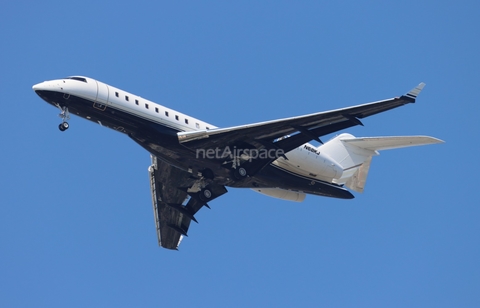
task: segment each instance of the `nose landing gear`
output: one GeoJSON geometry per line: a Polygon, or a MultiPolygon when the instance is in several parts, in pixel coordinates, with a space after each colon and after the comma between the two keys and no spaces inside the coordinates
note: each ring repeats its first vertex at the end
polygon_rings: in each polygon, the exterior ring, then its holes
{"type": "Polygon", "coordinates": [[[66,106],[61,106],[58,104],[56,105],[61,111],[58,117],[62,118],[62,123],[58,125],[61,132],[62,130],[62,132],[68,129],[69,128],[69,124],[66,121],[70,119],[70,117],[68,109],[66,106]]]}
{"type": "Polygon", "coordinates": [[[69,126],[68,122],[61,122],[63,123],[59,124],[59,127],[60,131],[64,131],[68,129],[69,127],[69,126]]]}

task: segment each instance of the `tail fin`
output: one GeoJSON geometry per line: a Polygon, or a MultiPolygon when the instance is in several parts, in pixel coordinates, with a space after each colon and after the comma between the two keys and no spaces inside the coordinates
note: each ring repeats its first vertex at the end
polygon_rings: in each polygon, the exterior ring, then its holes
{"type": "Polygon", "coordinates": [[[363,192],[367,176],[369,171],[371,160],[373,156],[379,155],[378,151],[383,150],[400,148],[414,146],[443,143],[443,141],[432,137],[424,136],[407,136],[385,137],[375,137],[357,138],[349,134],[342,134],[322,145],[317,149],[323,154],[328,156],[339,164],[343,169],[343,173],[341,177],[334,181],[338,184],[343,184],[354,191],[363,192]]]}

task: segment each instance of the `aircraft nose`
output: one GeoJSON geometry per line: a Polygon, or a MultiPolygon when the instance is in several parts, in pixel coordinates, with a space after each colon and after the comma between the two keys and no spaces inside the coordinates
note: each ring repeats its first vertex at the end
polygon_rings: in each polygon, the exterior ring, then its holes
{"type": "Polygon", "coordinates": [[[40,91],[50,91],[54,90],[58,88],[58,83],[55,81],[45,81],[40,83],[39,83],[32,86],[32,89],[37,93],[40,91]]]}
{"type": "Polygon", "coordinates": [[[36,84],[32,86],[32,88],[35,92],[45,90],[47,90],[52,87],[51,86],[48,82],[43,82],[36,84]]]}
{"type": "Polygon", "coordinates": [[[33,84],[32,88],[35,92],[36,91],[40,90],[42,83],[39,83],[34,85],[33,84]]]}

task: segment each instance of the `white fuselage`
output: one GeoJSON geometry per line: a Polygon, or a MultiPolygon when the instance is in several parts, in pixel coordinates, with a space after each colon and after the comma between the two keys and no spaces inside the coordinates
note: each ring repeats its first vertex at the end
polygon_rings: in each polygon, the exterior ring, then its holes
{"type": "Polygon", "coordinates": [[[210,129],[217,127],[179,112],[120,89],[90,78],[84,77],[77,78],[84,78],[87,82],[69,79],[65,79],[46,81],[33,86],[34,90],[39,88],[64,91],[65,95],[74,95],[92,101],[96,102],[100,105],[110,106],[114,108],[136,116],[169,127],[173,127],[181,131],[188,131],[210,129]]]}
{"type": "MultiPolygon", "coordinates": [[[[96,102],[96,108],[100,109],[108,106],[161,125],[181,131],[188,131],[207,130],[217,128],[213,125],[187,115],[128,92],[87,77],[70,77],[70,78],[48,81],[33,86],[33,89],[41,89],[45,90],[49,89],[64,92],[64,99],[69,95],[73,95],[91,101],[96,102]]],[[[342,176],[343,169],[333,160],[329,157],[327,153],[320,152],[319,148],[307,143],[285,154],[288,159],[280,158],[273,162],[273,165],[286,171],[306,177],[331,183],[342,176]]],[[[110,127],[118,131],[119,127],[110,127]]],[[[103,125],[99,120],[99,125],[103,125]]]]}

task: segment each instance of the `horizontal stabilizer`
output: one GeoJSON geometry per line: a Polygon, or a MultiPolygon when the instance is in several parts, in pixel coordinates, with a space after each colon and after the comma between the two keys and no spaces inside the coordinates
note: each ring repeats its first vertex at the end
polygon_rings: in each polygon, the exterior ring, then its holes
{"type": "Polygon", "coordinates": [[[341,141],[364,149],[373,151],[382,150],[394,149],[413,146],[427,145],[441,143],[445,142],[439,139],[427,136],[396,136],[392,137],[369,137],[361,138],[341,139],[341,141]]]}
{"type": "Polygon", "coordinates": [[[363,192],[373,156],[379,155],[378,151],[415,146],[444,143],[439,139],[427,136],[405,136],[369,137],[357,138],[350,134],[344,133],[334,138],[323,145],[318,147],[318,151],[326,155],[341,166],[343,172],[340,177],[334,179],[334,183],[341,185],[343,184],[347,187],[358,192],[363,192]]]}

